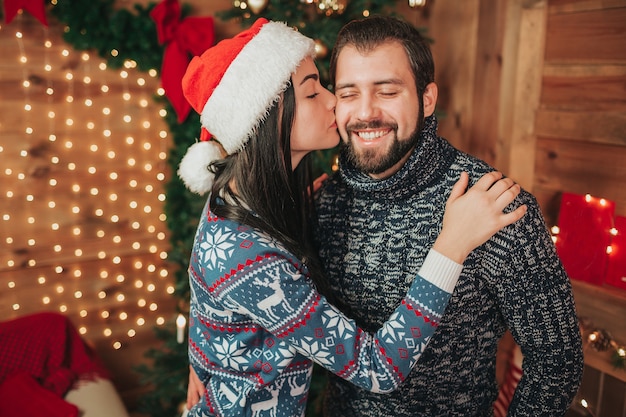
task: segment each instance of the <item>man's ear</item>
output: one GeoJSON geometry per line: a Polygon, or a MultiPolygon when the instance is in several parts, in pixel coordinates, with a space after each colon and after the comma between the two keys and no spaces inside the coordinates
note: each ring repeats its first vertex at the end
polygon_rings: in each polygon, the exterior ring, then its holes
{"type": "Polygon", "coordinates": [[[425,90],[423,94],[424,112],[424,117],[429,117],[434,113],[438,96],[438,88],[436,83],[432,82],[427,85],[425,90]]]}

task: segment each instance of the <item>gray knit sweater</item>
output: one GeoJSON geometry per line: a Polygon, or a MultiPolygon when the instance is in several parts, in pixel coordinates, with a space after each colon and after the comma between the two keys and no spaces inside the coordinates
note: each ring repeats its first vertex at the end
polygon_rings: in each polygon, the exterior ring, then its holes
{"type": "MultiPolygon", "coordinates": [[[[495,377],[495,355],[500,337],[509,328],[524,354],[523,375],[509,410],[509,416],[558,416],[564,414],[578,389],[582,373],[582,344],[569,280],[558,258],[540,210],[533,195],[523,191],[513,205],[526,204],[529,210],[522,220],[505,228],[470,255],[442,320],[418,364],[401,387],[390,395],[371,394],[331,375],[324,406],[326,417],[491,416],[497,392],[495,377]]],[[[325,184],[318,199],[319,237],[322,257],[338,306],[367,330],[376,331],[401,301],[440,230],[446,202],[453,185],[463,171],[468,172],[472,183],[493,169],[485,163],[454,148],[444,139],[436,136],[437,122],[434,116],[427,118],[418,147],[403,168],[391,178],[380,181],[363,175],[341,158],[341,172],[325,184]]]]}

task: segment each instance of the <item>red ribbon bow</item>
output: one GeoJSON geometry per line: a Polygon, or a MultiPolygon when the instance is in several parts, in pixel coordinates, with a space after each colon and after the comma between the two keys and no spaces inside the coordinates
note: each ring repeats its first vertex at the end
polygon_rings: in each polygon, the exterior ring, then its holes
{"type": "Polygon", "coordinates": [[[48,26],[45,13],[45,7],[44,0],[4,0],[4,10],[5,20],[8,25],[11,22],[17,14],[19,10],[23,10],[27,11],[45,26],[48,26]]]}
{"type": "Polygon", "coordinates": [[[182,79],[192,56],[198,56],[214,44],[214,23],[212,17],[190,17],[180,21],[181,9],[177,0],[164,0],[150,11],[151,19],[156,22],[158,40],[160,44],[166,44],[161,71],[161,82],[166,96],[176,111],[179,124],[185,120],[191,110],[191,106],[183,95],[182,84],[182,79]]]}

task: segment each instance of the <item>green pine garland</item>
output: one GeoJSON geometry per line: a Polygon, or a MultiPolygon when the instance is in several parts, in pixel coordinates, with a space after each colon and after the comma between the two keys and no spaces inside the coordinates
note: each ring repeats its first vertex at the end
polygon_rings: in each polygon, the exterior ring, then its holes
{"type": "MultiPolygon", "coordinates": [[[[302,1],[290,0],[267,0],[267,6],[257,14],[253,13],[249,8],[234,7],[229,10],[216,13],[222,20],[239,19],[243,27],[249,27],[258,17],[264,17],[270,20],[282,21],[296,28],[305,35],[322,43],[328,50],[328,54],[321,56],[316,59],[320,72],[321,79],[328,87],[328,71],[331,48],[335,43],[338,32],[344,24],[352,20],[363,18],[365,13],[369,15],[380,14],[392,14],[395,4],[394,0],[338,0],[337,3],[344,3],[345,7],[342,13],[335,12],[327,14],[318,12],[315,3],[311,4],[302,1]]],[[[244,3],[244,1],[235,1],[235,3],[244,3]]]]}

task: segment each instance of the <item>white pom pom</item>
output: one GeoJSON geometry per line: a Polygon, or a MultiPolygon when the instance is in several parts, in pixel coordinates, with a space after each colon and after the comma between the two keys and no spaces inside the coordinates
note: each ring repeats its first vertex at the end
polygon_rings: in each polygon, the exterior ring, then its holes
{"type": "Polygon", "coordinates": [[[213,141],[204,141],[202,142],[197,142],[188,149],[179,166],[178,174],[189,190],[201,195],[206,193],[211,190],[214,178],[214,174],[209,171],[208,167],[211,162],[223,158],[219,145],[213,141]]]}

